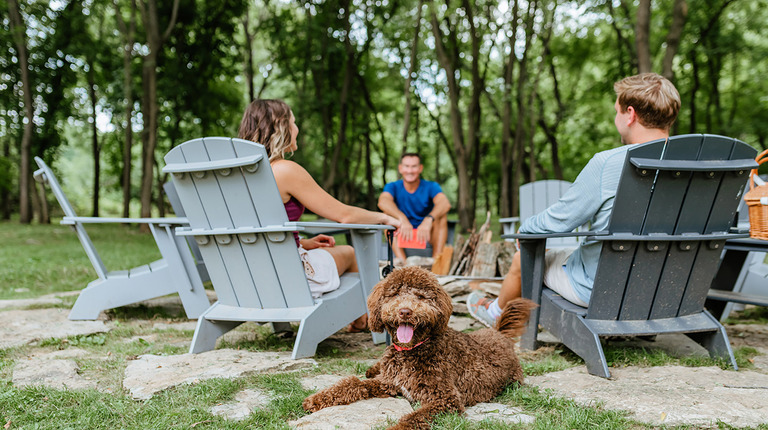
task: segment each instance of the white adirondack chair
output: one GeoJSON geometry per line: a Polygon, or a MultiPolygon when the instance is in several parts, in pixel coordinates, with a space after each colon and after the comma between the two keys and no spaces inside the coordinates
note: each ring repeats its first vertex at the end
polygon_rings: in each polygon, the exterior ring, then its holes
{"type": "Polygon", "coordinates": [[[42,159],[34,157],[39,169],[33,174],[36,180],[50,186],[65,215],[60,224],[70,225],[76,233],[98,277],[82,290],[69,315],[70,320],[95,320],[101,311],[175,293],[179,294],[187,316],[192,319],[197,318],[210,305],[192,255],[186,242],[173,234],[173,227],[187,224],[186,218],[126,218],[78,217],[63,191],[54,174],[42,159]],[[85,229],[85,225],[98,223],[147,223],[152,233],[162,257],[160,260],[128,270],[108,271],[85,229]]]}
{"type": "MultiPolygon", "coordinates": [[[[517,233],[517,229],[524,220],[543,211],[553,204],[557,202],[562,195],[571,186],[571,182],[560,180],[539,180],[541,181],[530,182],[523,185],[519,188],[519,217],[515,217],[501,218],[499,221],[502,226],[504,236],[505,235],[517,233]]],[[[579,237],[561,237],[557,238],[549,238],[547,241],[547,248],[574,248],[578,246],[579,242],[579,237]]],[[[584,225],[583,230],[589,230],[584,225]]],[[[506,239],[510,241],[514,239],[506,239]]]]}
{"type": "MultiPolygon", "coordinates": [[[[366,312],[366,298],[379,279],[376,232],[392,227],[376,225],[362,225],[316,222],[289,222],[263,146],[252,142],[232,138],[212,137],[191,140],[171,150],[165,157],[164,172],[170,173],[191,227],[176,228],[176,235],[182,237],[193,236],[199,246],[218,299],[199,319],[190,350],[195,353],[213,349],[218,337],[245,321],[280,323],[301,322],[291,357],[300,358],[314,355],[319,342],[341,329],[366,312]],[[342,275],[340,288],[316,299],[312,297],[292,232],[335,229],[351,229],[352,244],[355,249],[359,272],[342,275]]],[[[373,333],[374,342],[384,342],[385,336],[381,333],[373,333]]]]}

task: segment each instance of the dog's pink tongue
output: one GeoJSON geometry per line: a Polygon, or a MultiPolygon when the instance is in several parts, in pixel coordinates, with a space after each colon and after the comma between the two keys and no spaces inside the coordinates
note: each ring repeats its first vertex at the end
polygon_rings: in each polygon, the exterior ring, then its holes
{"type": "Polygon", "coordinates": [[[400,343],[409,343],[413,336],[413,326],[403,324],[398,327],[397,332],[397,338],[400,343]]]}

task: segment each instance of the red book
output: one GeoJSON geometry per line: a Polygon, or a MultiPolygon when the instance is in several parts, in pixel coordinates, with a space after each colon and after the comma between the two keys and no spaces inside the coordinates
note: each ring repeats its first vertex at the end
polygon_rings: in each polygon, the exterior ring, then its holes
{"type": "Polygon", "coordinates": [[[419,241],[416,236],[415,230],[411,240],[407,241],[403,240],[398,236],[397,238],[398,246],[402,248],[419,249],[426,249],[426,241],[419,241]]]}

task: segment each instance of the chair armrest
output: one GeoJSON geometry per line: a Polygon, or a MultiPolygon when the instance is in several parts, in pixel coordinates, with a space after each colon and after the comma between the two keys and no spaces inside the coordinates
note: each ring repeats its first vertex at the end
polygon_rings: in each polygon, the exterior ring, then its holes
{"type": "Polygon", "coordinates": [[[65,225],[86,224],[110,224],[114,223],[129,224],[181,225],[185,225],[189,224],[188,219],[181,217],[153,218],[129,218],[91,217],[72,217],[66,216],[62,218],[61,224],[65,225]]]}
{"type": "Polygon", "coordinates": [[[253,226],[249,227],[229,228],[199,229],[195,229],[188,227],[182,227],[176,228],[175,233],[178,237],[179,236],[228,235],[241,234],[272,233],[302,231],[305,229],[301,227],[283,225],[272,225],[274,226],[257,227],[253,226]]]}
{"type": "Polygon", "coordinates": [[[302,230],[311,233],[319,233],[338,232],[342,230],[391,230],[395,228],[389,225],[375,224],[351,224],[347,223],[321,222],[289,222],[284,225],[287,227],[296,226],[293,231],[302,230]]]}
{"type": "Polygon", "coordinates": [[[523,240],[529,240],[553,238],[564,237],[600,236],[605,236],[610,234],[606,231],[573,231],[575,232],[559,233],[523,233],[507,234],[500,236],[503,238],[509,238],[523,240]]]}
{"type": "Polygon", "coordinates": [[[275,225],[259,227],[253,226],[249,226],[233,228],[195,229],[188,227],[181,227],[176,229],[176,235],[181,236],[223,235],[242,234],[254,234],[302,231],[310,232],[314,228],[326,231],[330,229],[334,231],[343,229],[348,230],[383,230],[392,229],[395,227],[384,225],[348,224],[320,222],[288,222],[281,225],[275,225]]]}
{"type": "Polygon", "coordinates": [[[656,234],[640,235],[616,233],[608,235],[595,235],[595,240],[602,241],[638,241],[647,242],[662,241],[681,242],[706,240],[710,241],[745,238],[749,237],[748,233],[739,234],[723,232],[715,232],[710,234],[682,234],[678,235],[656,234]]]}
{"type": "Polygon", "coordinates": [[[261,155],[258,154],[254,155],[230,159],[199,162],[181,163],[175,163],[167,164],[162,170],[163,173],[183,173],[207,171],[243,167],[254,165],[262,159],[261,155]]]}
{"type": "Polygon", "coordinates": [[[506,218],[500,218],[499,221],[500,224],[511,223],[516,223],[520,221],[520,218],[518,217],[508,217],[506,218]]]}
{"type": "Polygon", "coordinates": [[[631,157],[629,162],[639,169],[674,171],[705,171],[703,172],[716,171],[749,170],[758,168],[758,164],[755,160],[751,159],[721,160],[673,160],[663,159],[665,160],[631,157]]]}

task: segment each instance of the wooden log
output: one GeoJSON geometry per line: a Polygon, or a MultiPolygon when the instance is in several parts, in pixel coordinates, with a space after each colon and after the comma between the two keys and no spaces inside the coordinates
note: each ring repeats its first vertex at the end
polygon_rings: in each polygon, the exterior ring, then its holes
{"type": "MultiPolygon", "coordinates": [[[[466,237],[460,234],[457,234],[454,239],[454,243],[453,248],[454,248],[453,255],[451,261],[450,268],[453,269],[458,265],[460,258],[462,252],[466,243],[466,237]]],[[[448,273],[451,273],[450,269],[448,273]]]]}
{"type": "Polygon", "coordinates": [[[434,274],[439,275],[447,275],[450,269],[450,265],[453,254],[453,246],[447,245],[441,252],[434,261],[431,270],[434,274]]]}
{"type": "Polygon", "coordinates": [[[475,250],[470,276],[485,277],[491,277],[495,276],[497,268],[497,258],[499,251],[498,247],[493,244],[480,242],[475,250]]]}
{"type": "Polygon", "coordinates": [[[514,254],[517,252],[514,242],[502,241],[504,242],[498,242],[499,251],[497,256],[497,260],[498,276],[506,276],[507,273],[511,265],[514,254]]]}

